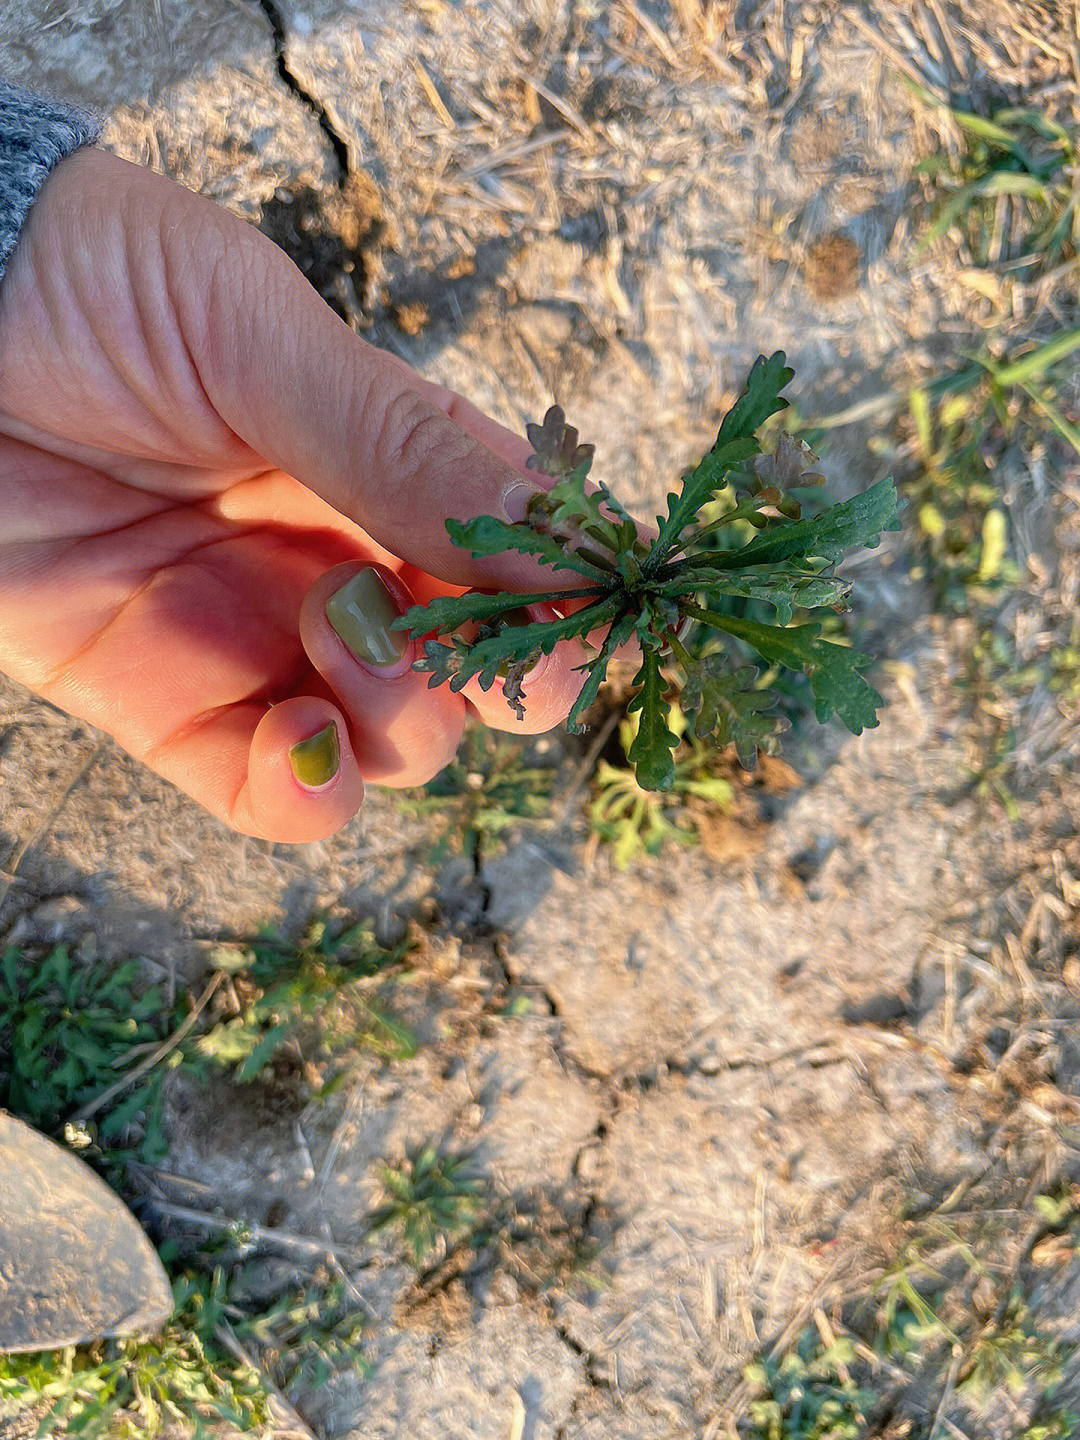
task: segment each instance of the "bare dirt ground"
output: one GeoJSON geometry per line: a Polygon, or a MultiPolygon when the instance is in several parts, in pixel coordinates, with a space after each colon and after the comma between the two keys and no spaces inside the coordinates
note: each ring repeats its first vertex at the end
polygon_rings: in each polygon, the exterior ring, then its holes
{"type": "MultiPolygon", "coordinates": [[[[457,1256],[418,1279],[391,1238],[354,1280],[374,1318],[371,1374],[339,1377],[304,1403],[318,1436],[656,1440],[735,1433],[746,1360],[798,1333],[889,1263],[900,1216],[953,1198],[1000,1215],[1003,1265],[1029,1243],[1029,1196],[1073,1175],[1080,1091],[1076,965],[1080,884],[1076,723],[1049,694],[1035,695],[1019,718],[1020,775],[1012,817],[972,785],[978,744],[963,689],[964,623],[935,616],[898,537],[854,567],[867,642],[888,656],[883,725],[858,739],[809,729],[787,754],[804,783],[768,803],[735,843],[669,855],[620,874],[603,851],[589,851],[576,810],[555,834],[525,835],[478,873],[423,863],[433,827],[379,793],[335,841],[291,850],[233,836],[102,738],[7,683],[0,691],[0,930],[16,941],[65,939],[105,961],[136,953],[174,985],[199,987],[208,942],[274,922],[296,935],[314,913],[371,914],[388,936],[419,915],[432,925],[414,975],[416,1022],[427,1040],[414,1060],[369,1066],[332,1101],[292,1112],[194,1087],[173,1087],[166,1196],[345,1247],[362,1245],[382,1163],[431,1138],[472,1150],[508,1212],[529,1217],[538,1250],[470,1267],[457,1256]],[[598,1286],[574,1284],[564,1260],[587,1251],[598,1286]],[[511,992],[532,1001],[523,1014],[504,1013],[511,992]]],[[[264,227],[357,328],[519,429],[556,398],[599,451],[599,470],[630,503],[656,506],[675,467],[697,458],[753,356],[786,347],[804,414],[831,413],[927,375],[994,326],[1019,337],[1041,297],[986,295],[943,255],[916,249],[912,167],[945,126],[904,84],[905,76],[974,102],[1073,103],[1078,37],[1073,5],[991,1],[904,6],[805,0],[710,4],[583,0],[310,0],[29,0],[0,7],[0,73],[107,109],[106,144],[187,183],[264,227]]],[[[1031,454],[1011,460],[1023,574],[1014,608],[1029,646],[1058,631],[1077,601],[1077,467],[1048,477],[1031,454]]],[[[825,461],[842,494],[887,473],[867,422],[835,430],[825,461]]],[[[1032,1400],[1000,1388],[967,1434],[1019,1436],[1032,1400]]],[[[1041,1277],[1040,1306],[1066,1324],[1080,1268],[1070,1257],[1041,1277]]],[[[906,1435],[939,1405],[937,1393],[872,1433],[906,1435]]]]}

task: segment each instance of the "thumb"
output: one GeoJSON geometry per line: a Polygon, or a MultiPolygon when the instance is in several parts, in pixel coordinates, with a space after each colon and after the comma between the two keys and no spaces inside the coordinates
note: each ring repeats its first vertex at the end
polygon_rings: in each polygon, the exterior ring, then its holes
{"type": "Polygon", "coordinates": [[[210,247],[214,258],[192,283],[190,223],[165,228],[166,243],[186,251],[186,289],[179,311],[186,342],[206,394],[220,417],[258,455],[300,480],[395,555],[448,582],[496,588],[549,590],[564,588],[533,561],[514,553],[476,562],[449,540],[444,521],[487,515],[519,521],[538,482],[494,452],[459,421],[482,418],[458,397],[425,382],[403,362],[359,338],[324,302],[283,252],[250,226],[183,191],[177,204],[197,206],[199,230],[210,226],[218,242],[210,247]]]}

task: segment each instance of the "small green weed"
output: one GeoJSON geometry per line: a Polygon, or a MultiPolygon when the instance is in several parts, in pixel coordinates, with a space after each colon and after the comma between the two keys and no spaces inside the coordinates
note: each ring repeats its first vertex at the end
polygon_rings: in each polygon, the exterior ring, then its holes
{"type": "MultiPolygon", "coordinates": [[[[0,958],[0,1105],[47,1134],[56,1135],[77,1109],[109,1088],[150,1048],[164,1039],[170,1015],[158,988],[137,989],[137,965],[130,961],[111,970],[74,959],[64,947],[57,947],[42,959],[32,959],[9,947],[0,958]]],[[[147,1163],[158,1163],[166,1150],[161,1130],[161,1072],[152,1073],[134,1087],[98,1122],[95,1155],[109,1164],[118,1161],[120,1150],[132,1150],[147,1163]]]]}
{"type": "Polygon", "coordinates": [[[986,384],[971,392],[942,397],[936,405],[925,388],[910,391],[909,406],[918,472],[904,488],[912,501],[923,544],[925,572],[933,578],[940,604],[955,612],[964,612],[972,602],[990,603],[1016,584],[1020,570],[1008,553],[1008,521],[994,467],[1003,452],[1017,415],[1005,412],[1005,424],[991,403],[986,384]]]}
{"type": "Polygon", "coordinates": [[[320,1387],[343,1368],[367,1373],[370,1367],[363,1350],[369,1338],[370,1322],[367,1315],[350,1297],[348,1283],[340,1280],[319,1284],[304,1290],[289,1288],[263,1308],[228,1306],[225,1314],[233,1333],[246,1350],[258,1356],[260,1366],[271,1374],[280,1388],[287,1392],[320,1387]]]}
{"type": "MultiPolygon", "coordinates": [[[[158,1166],[168,1150],[161,1127],[163,1073],[172,1066],[202,1074],[215,1065],[240,1082],[256,1079],[286,1045],[326,1068],[320,1094],[341,1080],[357,1047],[392,1056],[414,1053],[415,1039],[379,1002],[376,991],[396,973],[411,942],[389,949],[376,944],[369,924],[355,925],[336,935],[321,921],[294,947],[267,932],[246,948],[223,947],[215,957],[243,1008],[240,1016],[217,1021],[201,1034],[176,1035],[186,1010],[166,1006],[158,988],[140,989],[134,963],[110,969],[78,960],[61,947],[40,958],[9,949],[0,958],[0,1104],[78,1149],[130,1194],[129,1158],[158,1166]],[[116,1082],[149,1058],[158,1063],[126,1088],[116,1082]],[[103,1101],[94,1123],[72,1122],[80,1107],[103,1101]],[[166,1038],[177,1041],[166,1056],[166,1038]]],[[[267,1302],[244,1299],[243,1268],[213,1253],[180,1255],[171,1241],[160,1252],[173,1281],[176,1309],[163,1333],[150,1342],[118,1341],[0,1359],[0,1412],[31,1415],[40,1435],[67,1434],[114,1440],[182,1433],[201,1435],[223,1423],[237,1431],[261,1431],[269,1421],[272,1388],[313,1387],[342,1365],[363,1368],[363,1317],[340,1284],[319,1280],[308,1290],[284,1289],[267,1302]]]]}
{"type": "Polygon", "coordinates": [[[1049,1409],[1063,1374],[1064,1350],[1059,1339],[1039,1323],[1019,1282],[1006,1295],[994,1293],[993,1276],[996,1266],[984,1260],[948,1226],[939,1222],[930,1232],[911,1241],[881,1280],[874,1349],[915,1375],[951,1356],[956,1395],[977,1408],[1003,1386],[1015,1395],[1036,1392],[1036,1420],[1023,1432],[1024,1437],[1073,1433],[1060,1427],[1072,1422],[1065,1412],[1049,1409]],[[975,1286],[988,1289],[977,1310],[972,1298],[975,1286]]]}
{"type": "MultiPolygon", "coordinates": [[[[1052,1440],[1076,1434],[1080,1420],[1056,1399],[1070,1353],[1057,1334],[1033,1312],[1028,1290],[1034,1275],[1025,1266],[1013,1267],[1003,1249],[1002,1216],[1019,1216],[1010,1230],[1011,1245],[1023,1248],[1028,1228],[1022,1212],[975,1206],[967,1213],[942,1211],[909,1226],[908,1236],[874,1287],[845,1302],[843,1322],[817,1311],[814,1325],[784,1355],[761,1357],[743,1373],[750,1395],[730,1417],[749,1440],[855,1440],[879,1432],[870,1425],[883,1412],[889,1416],[888,1433],[924,1440],[939,1440],[947,1433],[980,1434],[979,1419],[989,1404],[996,1412],[1003,1393],[1029,1417],[1009,1432],[1019,1440],[1052,1440]],[[959,1410],[960,1429],[952,1425],[951,1404],[959,1410]]],[[[1058,1231],[1072,1224],[1077,1214],[1075,1187],[1036,1197],[1033,1205],[1042,1223],[1058,1231]]]]}
{"type": "Polygon", "coordinates": [[[197,1279],[181,1276],[174,1283],[175,1313],[165,1331],[153,1341],[103,1341],[96,1345],[0,1358],[0,1399],[16,1411],[33,1409],[38,1419],[38,1436],[61,1433],[124,1440],[162,1435],[172,1423],[185,1423],[201,1434],[206,1421],[216,1416],[244,1432],[261,1427],[269,1418],[266,1390],[254,1369],[238,1363],[220,1349],[213,1335],[225,1301],[223,1276],[219,1272],[197,1279]]]}
{"type": "MultiPolygon", "coordinates": [[[[672,788],[665,793],[644,789],[637,782],[632,766],[600,761],[593,781],[594,797],[589,810],[591,828],[601,841],[612,846],[615,865],[624,870],[640,856],[657,854],[669,842],[692,846],[699,839],[696,825],[686,806],[689,799],[701,800],[721,809],[729,806],[734,793],[730,781],[717,772],[722,762],[717,751],[688,730],[686,718],[677,700],[670,701],[669,726],[684,742],[676,752],[672,788]]],[[[619,724],[619,744],[628,757],[637,735],[638,715],[626,716],[619,724]]]]}
{"type": "Polygon", "coordinates": [[[480,864],[491,858],[511,829],[524,821],[540,819],[548,813],[556,771],[553,766],[540,766],[527,762],[529,745],[478,725],[469,725],[456,759],[423,788],[402,794],[400,802],[411,814],[444,816],[447,824],[429,854],[429,863],[438,864],[450,854],[465,854],[480,864]]]}
{"type": "Polygon", "coordinates": [[[925,1346],[955,1345],[960,1343],[958,1335],[948,1326],[924,1292],[943,1293],[947,1286],[947,1276],[924,1252],[925,1238],[920,1236],[907,1244],[895,1261],[886,1271],[877,1287],[881,1305],[875,1350],[905,1362],[921,1363],[925,1346]]]}
{"type": "Polygon", "coordinates": [[[262,1431],[272,1418],[265,1372],[281,1390],[319,1385],[340,1367],[365,1368],[366,1323],[339,1283],[319,1285],[307,1291],[287,1291],[265,1309],[253,1311],[235,1296],[236,1278],[219,1265],[202,1273],[183,1268],[174,1275],[175,1313],[163,1333],[152,1341],[103,1341],[95,1345],[0,1358],[0,1404],[14,1413],[32,1411],[39,1436],[68,1435],[124,1440],[173,1434],[178,1424],[189,1434],[206,1435],[208,1426],[220,1421],[241,1432],[262,1431]]]}
{"type": "Polygon", "coordinates": [[[1040,1416],[1031,1422],[1016,1436],[1016,1440],[1071,1440],[1077,1433],[1078,1418],[1075,1412],[1064,1409],[1057,1409],[1052,1412],[1040,1416]]]}
{"type": "Polygon", "coordinates": [[[1035,1320],[1021,1290],[1014,1288],[1007,1301],[1001,1318],[977,1337],[969,1353],[960,1389],[980,1399],[1002,1383],[1015,1394],[1021,1393],[1035,1382],[1050,1395],[1063,1377],[1064,1349],[1059,1340],[1042,1329],[1035,1320]]]}
{"type": "Polygon", "coordinates": [[[855,1361],[852,1343],[844,1338],[826,1346],[818,1332],[811,1328],[805,1332],[796,1345],[777,1359],[765,1358],[745,1368],[744,1379],[756,1396],[749,1404],[750,1425],[745,1433],[754,1440],[857,1440],[866,1433],[865,1412],[874,1402],[874,1393],[855,1384],[848,1367],[855,1361]]]}
{"type": "Polygon", "coordinates": [[[323,1068],[324,1076],[317,1093],[326,1096],[347,1078],[358,1051],[374,1052],[392,1058],[408,1058],[417,1052],[412,1032],[379,1001],[376,991],[399,967],[412,942],[407,940],[390,950],[377,944],[370,924],[362,921],[334,936],[325,921],[317,921],[299,945],[289,945],[268,932],[245,948],[220,947],[213,962],[231,975],[243,1006],[240,1015],[218,1021],[189,1046],[186,1063],[190,1069],[204,1068],[206,1063],[227,1069],[235,1081],[246,1083],[259,1078],[285,1046],[296,1046],[305,1059],[323,1068]]]}
{"type": "MultiPolygon", "coordinates": [[[[911,576],[928,581],[938,609],[950,615],[970,615],[974,625],[961,640],[968,660],[964,683],[978,728],[979,761],[972,767],[971,791],[999,802],[1011,818],[1018,814],[1013,788],[1023,703],[1040,691],[1067,706],[1080,691],[1080,627],[1066,623],[1049,635],[1043,625],[1036,650],[1029,644],[1023,656],[1013,630],[1019,626],[1016,607],[1008,608],[1022,578],[1013,535],[1033,535],[1038,526],[1019,509],[1027,490],[1005,484],[1002,473],[1020,474],[1025,455],[1044,456],[1052,468],[1076,462],[1072,453],[1080,454],[1080,428],[1062,396],[1065,384],[1056,368],[1080,349],[1080,328],[1067,330],[1005,359],[983,358],[908,393],[905,450],[917,465],[901,485],[918,528],[918,558],[911,576]]],[[[897,451],[885,441],[878,446],[897,460],[897,451]]],[[[820,419],[817,424],[830,426],[843,416],[820,419]]],[[[1044,509],[1043,522],[1052,523],[1053,515],[1044,509]]]]}
{"type": "Polygon", "coordinates": [[[1010,630],[986,624],[979,631],[967,657],[967,668],[960,687],[970,699],[980,722],[982,734],[979,759],[971,774],[970,791],[980,798],[996,800],[1014,824],[1019,818],[1019,806],[1012,789],[1019,719],[1024,703],[1038,693],[1054,698],[1064,708],[1075,705],[1080,696],[1080,620],[1074,619],[1064,643],[1057,644],[1025,660],[1018,655],[1015,636],[1010,630]]]}
{"type": "Polygon", "coordinates": [[[910,448],[919,468],[901,487],[913,504],[924,547],[924,566],[946,608],[961,613],[973,604],[986,606],[1005,598],[1019,580],[1019,568],[1009,553],[1010,529],[1002,486],[995,472],[1010,446],[1031,449],[1057,441],[1080,453],[1080,431],[1058,401],[1053,367],[1080,347],[1080,331],[1064,331],[1015,360],[1000,363],[987,357],[937,384],[915,387],[908,394],[910,448]]]}
{"type": "Polygon", "coordinates": [[[972,265],[983,267],[1006,265],[1028,280],[1076,256],[1080,227],[1074,178],[1080,154],[1076,134],[1035,111],[1011,108],[1000,110],[990,119],[953,108],[949,112],[965,138],[960,155],[935,154],[918,163],[915,173],[926,180],[934,215],[925,243],[931,243],[951,231],[958,232],[972,265]]]}
{"type": "Polygon", "coordinates": [[[386,1166],[382,1173],[382,1182],[389,1199],[369,1217],[369,1229],[373,1234],[383,1229],[400,1227],[405,1244],[416,1267],[420,1268],[439,1243],[458,1238],[472,1227],[484,1202],[484,1184],[474,1170],[470,1154],[442,1154],[436,1145],[429,1143],[415,1151],[399,1166],[386,1166]]]}

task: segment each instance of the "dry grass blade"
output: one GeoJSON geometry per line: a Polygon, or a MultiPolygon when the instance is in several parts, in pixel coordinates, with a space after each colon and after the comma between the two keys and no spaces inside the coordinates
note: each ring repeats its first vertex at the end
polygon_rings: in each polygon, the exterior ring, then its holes
{"type": "Polygon", "coordinates": [[[417,57],[413,57],[413,67],[419,81],[433,109],[447,127],[452,130],[456,128],[456,123],[446,106],[434,83],[417,57]]]}
{"type": "Polygon", "coordinates": [[[214,1333],[217,1340],[234,1358],[258,1375],[260,1383],[268,1393],[271,1411],[275,1409],[279,1412],[278,1421],[274,1427],[275,1434],[284,1437],[297,1437],[301,1440],[320,1440],[316,1434],[296,1410],[268,1373],[244,1347],[227,1321],[223,1319],[215,1328],[214,1333]]]}
{"type": "Polygon", "coordinates": [[[222,1216],[150,1197],[145,1204],[161,1216],[221,1234],[242,1233],[259,1246],[311,1260],[331,1261],[354,1270],[370,1266],[372,1257],[361,1252],[304,1236],[278,1228],[267,1228],[252,1222],[222,1216]]]}
{"type": "Polygon", "coordinates": [[[948,104],[948,97],[938,82],[932,80],[921,70],[892,42],[883,35],[857,10],[849,9],[844,12],[850,23],[867,39],[903,74],[918,86],[926,89],[942,105],[948,104]]]}
{"type": "Polygon", "coordinates": [[[72,1117],[75,1122],[84,1121],[112,1103],[115,1098],[148,1073],[167,1055],[186,1038],[225,977],[224,971],[217,971],[196,1002],[192,1010],[175,1032],[116,1082],[86,1104],[72,1117]]]}
{"type": "Polygon", "coordinates": [[[678,56],[668,37],[654,20],[641,10],[635,0],[619,0],[620,5],[642,30],[663,58],[673,69],[678,68],[679,62],[678,56]]]}

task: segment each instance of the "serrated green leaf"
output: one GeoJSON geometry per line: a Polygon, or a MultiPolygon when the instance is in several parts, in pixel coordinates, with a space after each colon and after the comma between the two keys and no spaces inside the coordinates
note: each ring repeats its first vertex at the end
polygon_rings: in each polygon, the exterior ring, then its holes
{"type": "Polygon", "coordinates": [[[580,724],[580,718],[594,702],[605,677],[611,657],[619,647],[630,640],[636,627],[637,617],[631,612],[614,621],[598,655],[584,667],[588,671],[585,683],[568,716],[568,725],[572,732],[576,732],[580,724]]]}
{"type": "Polygon", "coordinates": [[[786,524],[757,536],[739,550],[718,552],[709,559],[719,570],[813,558],[837,560],[849,549],[861,546],[875,547],[883,531],[899,529],[898,502],[892,478],[883,480],[851,499],[831,507],[814,519],[786,524]]]}
{"type": "Polygon", "coordinates": [[[820,625],[814,624],[783,628],[702,611],[696,617],[748,643],[767,661],[807,675],[814,695],[817,718],[824,723],[834,712],[855,735],[878,725],[877,710],[884,702],[880,695],[858,671],[870,663],[870,658],[847,647],[820,638],[820,625]]]}
{"type": "Polygon", "coordinates": [[[658,517],[659,535],[645,563],[646,572],[654,573],[677,542],[685,529],[694,521],[698,512],[723,483],[727,475],[742,465],[759,450],[753,437],[738,437],[713,447],[696,467],[683,477],[682,488],[679,493],[671,492],[667,497],[668,512],[666,517],[658,517]]]}
{"type": "Polygon", "coordinates": [[[755,432],[770,416],[787,407],[787,402],[779,393],[793,378],[794,372],[787,366],[785,352],[779,351],[767,358],[760,355],[752,368],[743,392],[722,423],[714,446],[697,466],[684,477],[681,492],[668,495],[668,516],[659,519],[659,536],[649,556],[646,569],[654,573],[701,508],[719,487],[729,473],[760,451],[755,432]]]}
{"type": "Polygon", "coordinates": [[[568,543],[577,544],[586,538],[602,545],[616,555],[624,547],[621,543],[623,524],[604,512],[606,490],[586,490],[584,473],[576,472],[554,486],[531,508],[527,522],[536,528],[542,516],[546,516],[557,537],[564,537],[568,543]]]}
{"type": "Polygon", "coordinates": [[[699,739],[712,738],[719,748],[734,744],[740,762],[747,771],[755,768],[758,749],[770,754],[775,753],[778,718],[774,712],[778,697],[776,690],[756,688],[757,673],[750,665],[732,670],[724,655],[712,655],[699,660],[688,669],[681,699],[684,708],[694,713],[693,730],[699,739]]]}
{"type": "Polygon", "coordinates": [[[758,600],[776,607],[778,623],[784,626],[790,622],[794,608],[806,609],[829,608],[838,611],[846,609],[852,583],[837,576],[810,575],[784,571],[768,572],[730,572],[718,575],[714,570],[702,568],[687,571],[672,580],[657,587],[663,594],[673,598],[696,593],[706,597],[729,596],[758,600]]]}
{"type": "Polygon", "coordinates": [[[469,645],[458,636],[450,636],[450,643],[429,639],[423,645],[424,653],[423,659],[414,661],[412,668],[417,672],[429,674],[428,689],[449,682],[452,687],[470,650],[469,645]]]}
{"type": "Polygon", "coordinates": [[[602,583],[611,584],[611,573],[563,547],[557,538],[538,532],[526,524],[505,522],[490,516],[482,516],[467,523],[452,519],[446,521],[446,528],[454,544],[470,551],[474,558],[499,555],[512,551],[534,556],[554,570],[570,570],[602,583]]]}
{"type": "Polygon", "coordinates": [[[752,367],[742,395],[723,421],[718,436],[718,443],[741,437],[752,436],[768,418],[787,407],[788,402],[779,394],[794,377],[794,370],[787,366],[785,351],[776,351],[769,357],[759,356],[752,367]]]}
{"type": "MultiPolygon", "coordinates": [[[[482,689],[490,689],[503,666],[513,664],[532,655],[549,654],[560,641],[582,636],[611,622],[618,612],[621,602],[619,596],[609,596],[600,602],[589,605],[571,615],[550,621],[539,621],[526,625],[509,627],[472,645],[457,640],[454,672],[435,672],[429,682],[429,688],[448,679],[452,690],[459,691],[472,677],[478,677],[482,689]]],[[[429,652],[436,646],[443,650],[451,649],[436,642],[428,642],[424,649],[429,652]]]]}
{"type": "Polygon", "coordinates": [[[646,790],[670,791],[674,780],[675,768],[673,751],[679,745],[679,737],[668,727],[669,705],[664,695],[666,684],[660,666],[659,654],[655,648],[645,647],[642,653],[642,665],[633,683],[640,687],[627,706],[627,713],[641,712],[638,731],[626,755],[634,766],[637,783],[646,790]]]}
{"type": "Polygon", "coordinates": [[[427,605],[415,605],[392,623],[391,629],[408,631],[414,637],[430,634],[445,634],[460,628],[471,621],[481,624],[525,606],[598,596],[604,593],[596,589],[580,589],[566,591],[523,594],[505,592],[489,595],[472,592],[462,595],[435,596],[427,605]]]}
{"type": "Polygon", "coordinates": [[[596,492],[603,501],[606,507],[620,520],[624,523],[633,526],[636,532],[636,523],[632,516],[603,482],[597,484],[596,492]]]}
{"type": "Polygon", "coordinates": [[[560,641],[580,637],[609,623],[616,615],[620,606],[620,597],[612,596],[602,601],[589,605],[569,616],[506,629],[472,647],[468,657],[468,667],[472,674],[478,674],[481,686],[489,689],[503,663],[519,661],[527,656],[550,654],[560,641]]]}

